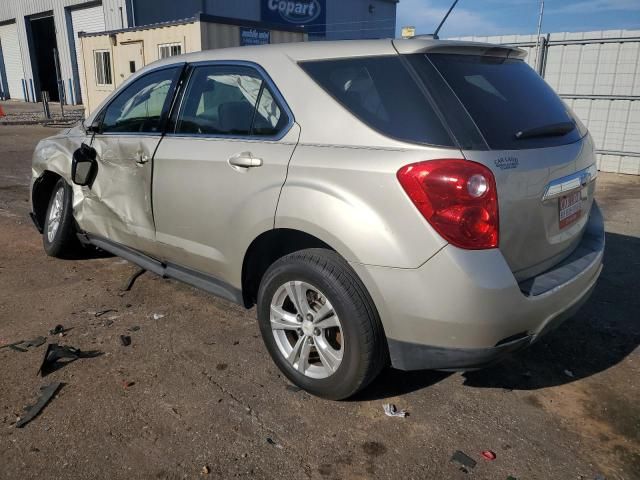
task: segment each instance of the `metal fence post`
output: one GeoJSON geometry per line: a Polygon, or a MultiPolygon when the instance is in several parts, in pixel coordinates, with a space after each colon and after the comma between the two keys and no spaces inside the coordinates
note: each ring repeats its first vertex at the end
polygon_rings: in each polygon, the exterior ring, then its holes
{"type": "Polygon", "coordinates": [[[64,118],[64,105],[66,101],[65,97],[64,84],[61,75],[61,71],[59,61],[58,50],[54,47],[53,52],[55,69],[57,84],[59,101],[60,103],[62,117],[64,118]]]}
{"type": "Polygon", "coordinates": [[[43,106],[44,115],[46,119],[50,119],[51,117],[49,105],[49,95],[48,91],[41,91],[41,94],[43,106]]]}

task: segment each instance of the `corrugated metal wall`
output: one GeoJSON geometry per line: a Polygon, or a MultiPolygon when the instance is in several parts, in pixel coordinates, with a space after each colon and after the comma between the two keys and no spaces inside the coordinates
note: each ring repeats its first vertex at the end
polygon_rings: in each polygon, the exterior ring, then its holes
{"type": "MultiPolygon", "coordinates": [[[[640,30],[610,30],[602,31],[563,33],[552,33],[544,36],[546,42],[544,61],[540,68],[545,79],[565,100],[588,127],[595,141],[598,152],[598,167],[604,171],[640,175],[640,30]]],[[[535,35],[506,35],[483,37],[465,37],[460,39],[519,46],[528,52],[527,63],[535,65],[535,35]]]]}
{"type": "Polygon", "coordinates": [[[127,26],[127,14],[125,0],[108,0],[98,1],[76,0],[0,0],[0,22],[15,20],[17,25],[26,82],[29,87],[29,96],[32,101],[30,85],[34,83],[34,77],[32,67],[32,61],[28,46],[27,22],[30,20],[26,17],[47,12],[53,12],[56,31],[56,38],[59,55],[62,76],[66,89],[74,77],[74,71],[70,47],[71,29],[71,23],[69,9],[77,6],[96,5],[102,3],[104,7],[105,17],[105,24],[107,29],[119,29],[127,26]],[[119,9],[122,8],[122,17],[119,9]]]}

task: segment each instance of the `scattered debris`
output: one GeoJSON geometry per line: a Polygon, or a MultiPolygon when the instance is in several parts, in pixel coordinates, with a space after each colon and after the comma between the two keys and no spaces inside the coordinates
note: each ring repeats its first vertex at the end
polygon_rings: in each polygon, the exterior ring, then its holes
{"type": "Polygon", "coordinates": [[[13,345],[9,345],[9,348],[15,351],[21,352],[23,353],[29,351],[25,348],[20,348],[22,347],[18,346],[20,344],[11,344],[13,345]]]}
{"type": "Polygon", "coordinates": [[[393,404],[383,404],[384,413],[388,416],[393,417],[404,417],[408,416],[408,412],[404,410],[398,410],[396,406],[393,404]]]}
{"type": "Polygon", "coordinates": [[[128,331],[133,332],[139,331],[140,329],[140,327],[138,326],[133,326],[129,328],[128,327],[128,331]]]}
{"type": "Polygon", "coordinates": [[[115,309],[104,309],[106,310],[97,311],[94,315],[96,318],[105,315],[105,314],[113,312],[113,313],[117,313],[117,310],[115,309]]]}
{"type": "Polygon", "coordinates": [[[27,413],[16,422],[16,428],[21,428],[35,418],[49,402],[56,393],[63,385],[64,383],[56,382],[40,388],[40,396],[34,405],[26,407],[24,411],[27,413]]]}
{"type": "Polygon", "coordinates": [[[470,473],[468,469],[472,469],[476,467],[477,462],[463,452],[458,450],[453,455],[450,461],[454,462],[460,465],[460,470],[466,473],[470,473]]]}
{"type": "Polygon", "coordinates": [[[270,437],[266,437],[266,441],[271,445],[275,446],[277,448],[282,449],[283,447],[270,437]]]}
{"type": "Polygon", "coordinates": [[[60,346],[55,343],[50,343],[47,347],[42,363],[38,371],[41,375],[43,377],[67,364],[72,362],[80,358],[93,358],[104,354],[100,351],[90,351],[84,352],[79,349],[69,346],[60,346]],[[67,362],[57,362],[62,359],[67,359],[67,362]]]}
{"type": "Polygon", "coordinates": [[[58,335],[65,332],[64,326],[60,324],[57,324],[53,329],[49,330],[49,334],[52,335],[58,335]]]}
{"type": "Polygon", "coordinates": [[[131,345],[131,337],[127,335],[120,335],[120,341],[123,347],[124,345],[125,347],[131,345]]]}
{"type": "Polygon", "coordinates": [[[517,478],[511,475],[509,475],[506,480],[518,480],[517,478]]]}
{"type": "Polygon", "coordinates": [[[139,268],[136,272],[131,275],[121,290],[121,291],[125,292],[130,291],[138,277],[139,277],[144,274],[147,270],[143,268],[139,268]]]}
{"type": "Polygon", "coordinates": [[[166,316],[163,314],[158,313],[154,313],[152,317],[153,317],[154,320],[159,320],[166,316]]]}
{"type": "Polygon", "coordinates": [[[135,382],[131,381],[127,381],[123,380],[122,383],[124,389],[126,389],[135,385],[135,382]]]}
{"type": "Polygon", "coordinates": [[[220,371],[226,370],[228,366],[228,365],[224,363],[220,363],[216,365],[216,369],[220,371]]]}
{"type": "Polygon", "coordinates": [[[565,369],[564,372],[565,375],[571,378],[574,378],[575,376],[573,372],[571,370],[565,369]]]}
{"type": "Polygon", "coordinates": [[[210,472],[210,468],[206,465],[202,467],[201,473],[204,475],[208,475],[210,472]]]}
{"type": "Polygon", "coordinates": [[[16,351],[22,352],[26,352],[30,346],[35,348],[40,346],[46,342],[46,337],[37,337],[30,340],[23,340],[9,344],[2,345],[0,348],[4,348],[6,347],[16,351]]]}
{"type": "Polygon", "coordinates": [[[485,450],[481,452],[482,457],[486,459],[487,460],[491,461],[496,459],[496,453],[490,450],[485,450]]]}

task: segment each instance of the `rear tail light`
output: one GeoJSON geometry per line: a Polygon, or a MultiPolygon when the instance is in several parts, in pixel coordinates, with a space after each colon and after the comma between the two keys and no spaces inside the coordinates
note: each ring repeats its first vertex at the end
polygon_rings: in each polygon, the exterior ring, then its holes
{"type": "Polygon", "coordinates": [[[402,187],[423,216],[440,235],[453,245],[466,249],[482,249],[497,248],[499,239],[498,206],[495,178],[488,168],[478,163],[461,159],[443,159],[420,162],[402,167],[397,173],[397,177],[402,187]]]}

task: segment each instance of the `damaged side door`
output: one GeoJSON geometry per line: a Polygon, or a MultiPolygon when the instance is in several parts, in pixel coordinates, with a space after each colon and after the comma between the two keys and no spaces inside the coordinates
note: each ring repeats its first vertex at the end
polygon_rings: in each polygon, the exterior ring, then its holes
{"type": "Polygon", "coordinates": [[[90,144],[96,151],[97,173],[91,188],[82,188],[85,197],[78,220],[82,228],[88,232],[152,255],[156,253],[155,242],[155,230],[152,206],[151,189],[153,156],[161,138],[178,79],[183,68],[183,63],[149,72],[135,80],[122,90],[99,115],[99,124],[90,144]]]}

